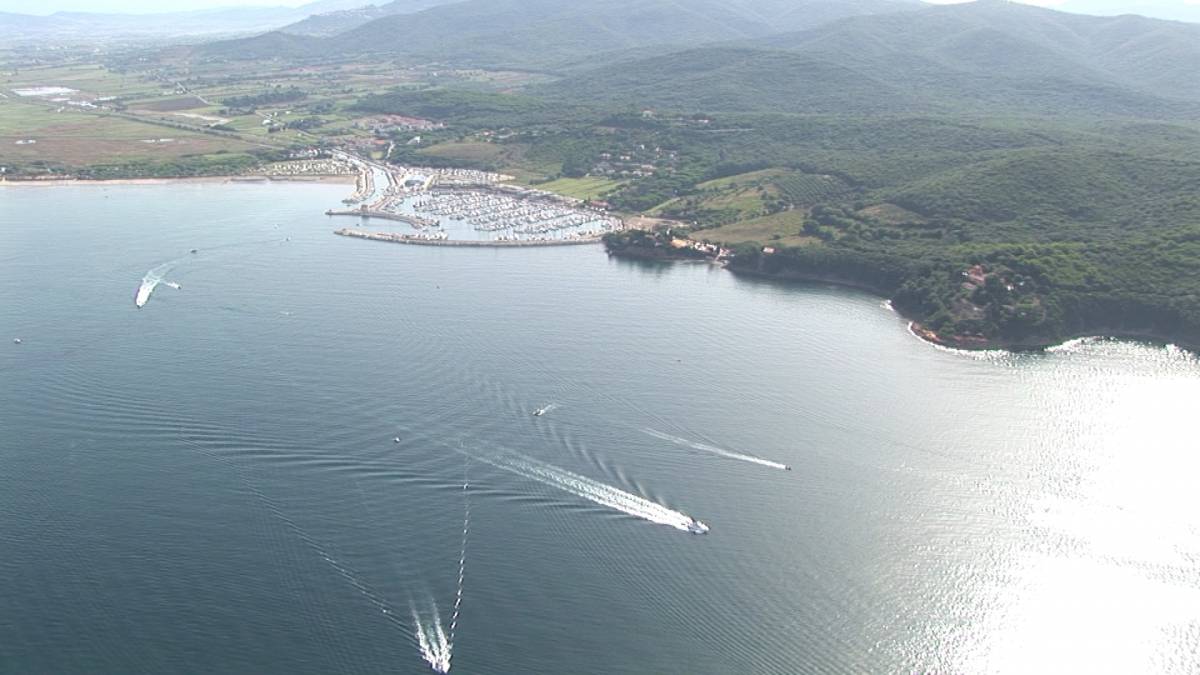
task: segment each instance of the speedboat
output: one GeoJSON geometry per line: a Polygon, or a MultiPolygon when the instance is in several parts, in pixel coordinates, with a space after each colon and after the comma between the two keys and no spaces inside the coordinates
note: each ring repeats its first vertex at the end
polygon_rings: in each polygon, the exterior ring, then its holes
{"type": "Polygon", "coordinates": [[[401,439],[399,437],[395,437],[393,440],[394,443],[397,444],[401,443],[401,439]]]}
{"type": "Polygon", "coordinates": [[[134,299],[135,305],[139,310],[141,308],[148,302],[154,286],[150,284],[143,282],[136,291],[134,299]]]}
{"type": "Polygon", "coordinates": [[[693,519],[687,525],[687,531],[690,533],[699,535],[708,533],[710,528],[706,524],[701,521],[693,519]]]}
{"type": "Polygon", "coordinates": [[[13,343],[18,345],[22,344],[22,340],[19,338],[14,338],[13,343]]]}
{"type": "Polygon", "coordinates": [[[547,412],[546,408],[542,407],[544,408],[539,408],[532,412],[533,417],[534,416],[542,416],[547,412]]]}

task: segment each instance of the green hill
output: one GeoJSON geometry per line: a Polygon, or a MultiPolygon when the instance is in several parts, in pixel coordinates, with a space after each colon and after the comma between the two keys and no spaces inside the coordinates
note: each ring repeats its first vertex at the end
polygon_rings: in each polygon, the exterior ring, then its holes
{"type": "Polygon", "coordinates": [[[545,95],[574,100],[609,101],[627,105],[688,111],[749,111],[812,114],[936,114],[1114,116],[1159,119],[1195,119],[1200,110],[1200,26],[1132,17],[1103,18],[1072,15],[1019,5],[985,2],[848,18],[806,31],[668,54],[601,67],[544,88],[545,95]]]}
{"type": "MultiPolygon", "coordinates": [[[[917,4],[903,0],[664,0],[595,0],[586,4],[556,0],[467,0],[408,14],[390,13],[324,39],[285,43],[281,58],[308,58],[335,55],[388,55],[413,61],[441,61],[457,65],[491,67],[554,68],[605,53],[639,49],[661,51],[666,46],[680,48],[718,41],[757,38],[784,31],[805,29],[850,16],[912,9],[917,4]]],[[[281,43],[277,37],[260,36],[252,39],[215,42],[195,48],[200,58],[258,59],[281,43]]],[[[333,23],[353,24],[364,14],[333,16],[286,30],[326,36],[336,27],[333,23]]],[[[387,4],[377,12],[389,11],[387,4]]]]}
{"type": "Polygon", "coordinates": [[[278,29],[284,33],[322,37],[333,36],[356,28],[377,19],[389,16],[411,14],[444,4],[448,4],[458,0],[395,0],[381,5],[368,4],[364,6],[336,11],[314,14],[302,20],[278,29]]]}

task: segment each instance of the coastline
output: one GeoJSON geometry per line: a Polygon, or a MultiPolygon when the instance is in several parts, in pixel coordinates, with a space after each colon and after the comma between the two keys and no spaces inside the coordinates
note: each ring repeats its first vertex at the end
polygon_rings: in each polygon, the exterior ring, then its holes
{"type": "Polygon", "coordinates": [[[53,187],[87,185],[107,186],[120,185],[158,185],[184,183],[213,184],[245,183],[249,184],[270,183],[354,184],[356,177],[352,175],[273,176],[249,174],[251,175],[221,176],[167,177],[120,179],[85,179],[73,178],[67,179],[33,180],[7,179],[0,180],[0,187],[9,186],[53,187]]]}
{"type": "Polygon", "coordinates": [[[347,228],[333,231],[335,235],[366,240],[411,245],[489,248],[539,247],[589,245],[602,243],[600,239],[560,239],[508,240],[467,240],[429,239],[416,236],[383,232],[372,232],[347,228]]]}
{"type": "MultiPolygon", "coordinates": [[[[786,274],[770,274],[751,269],[739,268],[724,264],[724,268],[731,273],[759,279],[793,282],[825,284],[862,291],[886,300],[892,311],[907,322],[909,332],[922,341],[935,347],[973,352],[994,351],[1005,351],[1013,353],[1044,351],[1076,340],[1094,338],[1123,340],[1161,345],[1171,345],[1200,355],[1200,345],[1191,345],[1174,337],[1153,330],[1137,330],[1100,327],[1052,338],[1044,337],[1032,337],[1021,340],[1007,340],[989,339],[972,336],[944,336],[927,329],[917,320],[892,305],[890,293],[881,288],[868,283],[833,275],[823,275],[790,272],[786,274]]],[[[685,258],[658,257],[653,259],[674,262],[691,262],[685,258]]],[[[648,259],[635,256],[629,256],[636,259],[648,259]]]]}

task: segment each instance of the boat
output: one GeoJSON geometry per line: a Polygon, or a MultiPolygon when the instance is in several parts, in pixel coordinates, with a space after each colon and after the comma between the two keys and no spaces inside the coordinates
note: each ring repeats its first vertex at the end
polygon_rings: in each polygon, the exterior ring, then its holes
{"type": "Polygon", "coordinates": [[[704,522],[694,519],[692,519],[687,525],[687,531],[690,533],[700,535],[708,533],[710,528],[704,522]]]}
{"type": "Polygon", "coordinates": [[[534,416],[543,416],[547,411],[548,410],[544,407],[540,408],[539,408],[532,412],[533,417],[534,416]]]}
{"type": "Polygon", "coordinates": [[[393,440],[393,442],[397,444],[401,443],[401,441],[400,437],[395,437],[393,440]]]}
{"type": "Polygon", "coordinates": [[[143,282],[136,291],[134,299],[136,307],[140,309],[148,302],[154,287],[153,285],[143,282]]]}
{"type": "Polygon", "coordinates": [[[198,253],[198,249],[194,248],[193,247],[190,251],[191,254],[196,254],[198,253]]]}
{"type": "Polygon", "coordinates": [[[22,344],[22,340],[19,338],[14,338],[13,343],[18,345],[21,344],[22,344]]]}

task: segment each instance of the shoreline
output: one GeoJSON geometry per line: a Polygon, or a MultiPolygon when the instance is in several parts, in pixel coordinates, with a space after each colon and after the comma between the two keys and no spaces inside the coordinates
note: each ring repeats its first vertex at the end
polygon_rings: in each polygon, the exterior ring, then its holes
{"type": "MultiPolygon", "coordinates": [[[[892,312],[907,322],[908,331],[923,342],[939,348],[970,352],[1003,351],[1011,353],[1040,352],[1080,339],[1112,339],[1153,344],[1165,346],[1170,345],[1200,355],[1200,345],[1190,345],[1176,338],[1151,330],[1112,329],[1098,328],[1054,338],[1032,338],[1017,341],[976,338],[968,336],[942,336],[926,328],[917,320],[892,305],[889,293],[871,284],[841,277],[799,273],[771,274],[723,265],[724,269],[736,275],[744,275],[750,278],[790,282],[825,284],[862,291],[885,300],[892,312]]],[[[690,262],[686,259],[658,258],[673,262],[690,262]]]]}
{"type": "Polygon", "coordinates": [[[159,185],[185,183],[206,184],[229,184],[298,183],[321,184],[353,184],[356,177],[352,175],[273,176],[251,174],[230,176],[226,175],[216,176],[170,177],[116,179],[82,179],[78,178],[39,180],[7,179],[0,180],[0,187],[8,186],[55,187],[87,185],[105,186],[122,185],[159,185]]]}
{"type": "Polygon", "coordinates": [[[602,243],[600,239],[561,239],[557,240],[547,239],[523,240],[470,240],[430,239],[409,235],[384,232],[372,232],[347,228],[333,231],[335,235],[365,240],[410,245],[484,248],[523,248],[589,245],[602,243]]]}

